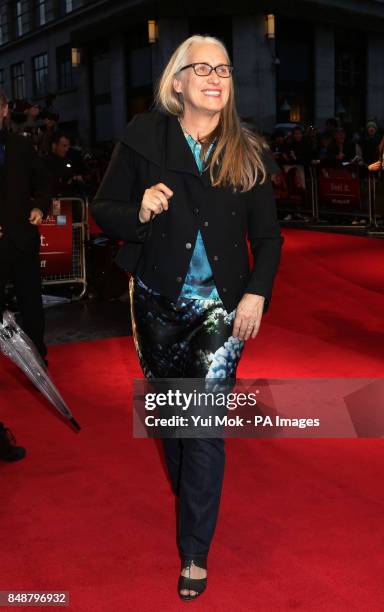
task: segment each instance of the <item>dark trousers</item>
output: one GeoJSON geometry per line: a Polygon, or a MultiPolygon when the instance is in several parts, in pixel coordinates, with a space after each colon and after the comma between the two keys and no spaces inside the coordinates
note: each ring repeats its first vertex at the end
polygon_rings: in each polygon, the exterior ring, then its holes
{"type": "Polygon", "coordinates": [[[5,294],[5,288],[8,281],[13,282],[21,319],[22,328],[32,341],[43,358],[46,358],[47,351],[44,341],[44,313],[42,301],[42,293],[40,263],[39,252],[22,252],[4,235],[0,240],[0,311],[4,310],[5,294]]]}
{"type": "MultiPolygon", "coordinates": [[[[132,325],[136,349],[142,370],[147,378],[204,378],[224,375],[234,381],[244,343],[231,336],[235,312],[228,314],[221,302],[187,299],[177,304],[157,294],[144,286],[136,279],[131,278],[130,289],[132,325]]],[[[184,438],[162,438],[166,462],[173,490],[178,497],[178,544],[182,559],[206,559],[208,554],[217,521],[225,467],[225,440],[221,438],[188,437],[184,438]]]]}

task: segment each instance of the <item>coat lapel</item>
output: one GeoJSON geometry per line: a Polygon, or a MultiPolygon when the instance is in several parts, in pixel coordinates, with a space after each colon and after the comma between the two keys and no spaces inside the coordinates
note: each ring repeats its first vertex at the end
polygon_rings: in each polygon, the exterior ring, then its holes
{"type": "Polygon", "coordinates": [[[211,184],[209,174],[209,170],[205,170],[201,175],[197,166],[196,161],[189,145],[185,137],[181,126],[176,116],[169,115],[167,121],[168,121],[167,136],[167,142],[166,167],[171,170],[181,172],[187,172],[196,176],[201,180],[205,187],[209,187],[211,184]]]}
{"type": "Polygon", "coordinates": [[[205,170],[201,176],[192,152],[186,140],[178,120],[176,116],[157,111],[153,111],[136,117],[128,124],[122,141],[144,157],[162,168],[178,172],[187,173],[198,177],[206,188],[211,185],[209,174],[209,170],[205,170]]]}

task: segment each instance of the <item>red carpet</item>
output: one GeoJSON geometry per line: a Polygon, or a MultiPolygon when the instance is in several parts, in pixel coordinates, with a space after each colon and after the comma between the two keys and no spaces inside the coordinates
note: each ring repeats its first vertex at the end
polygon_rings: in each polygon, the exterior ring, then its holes
{"type": "MultiPolygon", "coordinates": [[[[2,358],[0,374],[0,415],[28,450],[28,457],[16,465],[1,464],[0,590],[69,590],[72,610],[84,612],[179,610],[186,606],[177,599],[176,586],[179,564],[174,541],[174,503],[155,442],[131,438],[130,380],[140,374],[130,337],[96,342],[52,347],[50,354],[51,372],[83,428],[78,436],[68,429],[15,369],[2,358]]],[[[220,518],[209,560],[209,585],[206,593],[190,606],[198,610],[243,611],[248,609],[266,611],[297,609],[308,611],[380,610],[384,609],[383,490],[384,449],[382,440],[242,440],[227,440],[227,463],[220,518]]],[[[257,339],[247,345],[238,376],[372,376],[383,375],[384,240],[294,231],[286,232],[283,262],[270,309],[257,339]]]]}

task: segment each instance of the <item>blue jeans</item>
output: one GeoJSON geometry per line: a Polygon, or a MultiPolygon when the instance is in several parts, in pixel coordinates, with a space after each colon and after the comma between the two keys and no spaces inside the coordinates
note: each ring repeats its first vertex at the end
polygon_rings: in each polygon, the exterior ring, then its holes
{"type": "MultiPolygon", "coordinates": [[[[237,366],[245,343],[231,336],[235,312],[227,313],[221,301],[188,298],[175,303],[153,291],[136,279],[131,278],[130,291],[132,326],[136,348],[143,373],[148,378],[197,378],[201,379],[216,378],[235,380],[237,366]]],[[[173,491],[178,498],[178,546],[182,559],[206,559],[214,533],[217,521],[225,467],[225,440],[221,438],[162,438],[165,457],[173,491]]]]}

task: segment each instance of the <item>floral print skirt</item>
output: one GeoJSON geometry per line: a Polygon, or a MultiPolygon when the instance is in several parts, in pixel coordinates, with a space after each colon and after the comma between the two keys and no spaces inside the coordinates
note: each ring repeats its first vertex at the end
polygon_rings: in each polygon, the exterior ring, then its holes
{"type": "Polygon", "coordinates": [[[138,278],[131,277],[130,284],[131,317],[134,341],[141,368],[146,378],[210,378],[235,380],[237,366],[245,343],[233,336],[232,331],[235,314],[235,310],[228,314],[221,300],[198,299],[194,298],[179,299],[175,302],[150,289],[138,278]]]}

